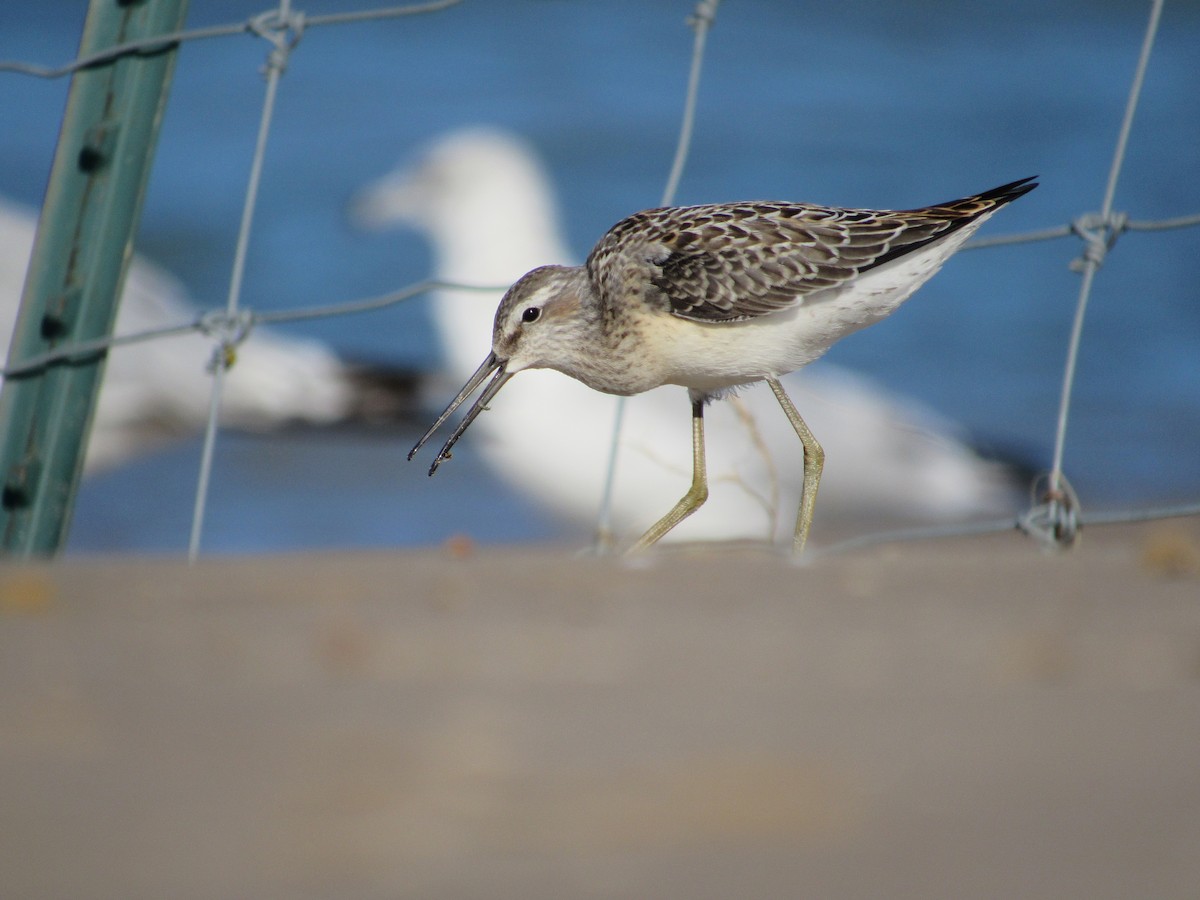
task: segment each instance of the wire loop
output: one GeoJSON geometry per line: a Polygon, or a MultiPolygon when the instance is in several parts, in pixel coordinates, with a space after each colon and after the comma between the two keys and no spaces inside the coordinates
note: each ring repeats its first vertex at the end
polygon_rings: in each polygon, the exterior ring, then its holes
{"type": "Polygon", "coordinates": [[[273,46],[262,71],[264,75],[271,70],[285,71],[291,50],[298,45],[303,35],[306,24],[306,14],[301,11],[286,11],[276,7],[251,18],[247,23],[247,29],[273,46]]]}
{"type": "Polygon", "coordinates": [[[231,314],[224,310],[213,310],[202,315],[197,322],[197,328],[204,334],[214,339],[214,350],[206,369],[211,375],[219,369],[228,370],[237,362],[237,349],[246,340],[256,323],[256,319],[252,311],[244,310],[231,314]]]}
{"type": "Polygon", "coordinates": [[[1129,218],[1126,212],[1111,212],[1106,215],[1102,213],[1086,213],[1073,220],[1070,224],[1070,231],[1084,241],[1084,249],[1081,256],[1071,261],[1069,266],[1072,271],[1081,272],[1088,265],[1098,268],[1102,265],[1109,250],[1113,247],[1117,240],[1129,227],[1129,218]]]}
{"type": "Polygon", "coordinates": [[[715,22],[716,14],[720,0],[700,0],[693,12],[687,19],[686,24],[695,31],[708,28],[715,22]]]}
{"type": "Polygon", "coordinates": [[[1037,504],[1018,517],[1017,524],[1021,531],[1036,539],[1046,547],[1058,549],[1067,549],[1074,545],[1078,538],[1081,526],[1080,506],[1077,495],[1065,477],[1059,472],[1054,479],[1044,475],[1034,486],[1035,496],[1039,495],[1037,504]],[[1047,485],[1039,491],[1038,486],[1043,483],[1047,485]]]}

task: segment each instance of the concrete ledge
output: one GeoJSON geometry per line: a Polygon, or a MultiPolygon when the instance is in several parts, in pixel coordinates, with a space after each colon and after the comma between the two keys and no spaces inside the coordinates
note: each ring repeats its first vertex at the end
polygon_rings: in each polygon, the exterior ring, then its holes
{"type": "Polygon", "coordinates": [[[636,564],[571,557],[554,549],[445,547],[421,552],[203,561],[120,559],[0,567],[0,869],[7,897],[504,898],[577,897],[1195,898],[1200,873],[1200,528],[1193,521],[1090,531],[1074,553],[1047,556],[1016,534],[868,550],[802,567],[746,550],[671,551],[636,564]]]}

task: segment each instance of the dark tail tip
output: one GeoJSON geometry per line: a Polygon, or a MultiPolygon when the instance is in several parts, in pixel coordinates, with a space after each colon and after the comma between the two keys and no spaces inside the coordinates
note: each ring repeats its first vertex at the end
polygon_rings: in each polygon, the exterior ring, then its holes
{"type": "Polygon", "coordinates": [[[990,201],[998,205],[1010,202],[1028,193],[1038,187],[1037,176],[1030,176],[997,187],[978,195],[976,199],[983,201],[990,201]]]}

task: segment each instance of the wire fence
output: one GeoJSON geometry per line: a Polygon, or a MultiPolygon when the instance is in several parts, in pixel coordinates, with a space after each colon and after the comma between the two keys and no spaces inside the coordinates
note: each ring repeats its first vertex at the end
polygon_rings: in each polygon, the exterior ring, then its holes
{"type": "MultiPolygon", "coordinates": [[[[193,332],[208,336],[214,343],[208,370],[212,378],[210,403],[196,485],[188,557],[194,561],[200,554],[225,372],[236,362],[238,347],[258,324],[277,324],[379,311],[441,288],[496,291],[507,285],[472,285],[427,279],[381,295],[326,305],[270,311],[243,308],[240,300],[248,247],[280,79],[306,31],[313,28],[436,13],[460,4],[465,0],[445,0],[324,15],[308,15],[294,8],[290,0],[280,0],[278,5],[245,20],[225,25],[185,30],[118,45],[53,68],[20,61],[0,61],[0,71],[53,80],[130,55],[148,54],[186,42],[249,34],[265,40],[270,46],[262,71],[266,82],[255,146],[248,176],[225,307],[175,325],[71,344],[9,364],[0,373],[5,378],[39,370],[111,348],[193,332]]],[[[809,554],[826,555],[887,543],[1021,530],[1049,546],[1070,546],[1082,525],[1101,525],[1200,515],[1200,502],[1083,513],[1063,470],[1074,381],[1088,303],[1097,272],[1122,235],[1130,231],[1152,232],[1200,226],[1200,213],[1157,220],[1135,220],[1114,209],[1114,200],[1148,65],[1158,33],[1165,0],[1153,0],[1098,212],[1085,212],[1066,224],[1022,233],[972,240],[963,249],[982,249],[1076,237],[1084,248],[1071,267],[1082,276],[1062,376],[1051,468],[1034,490],[1031,508],[1014,518],[874,532],[829,545],[809,554]]],[[[695,36],[677,148],[660,204],[670,205],[680,181],[690,147],[707,36],[715,22],[720,0],[700,0],[688,22],[695,36]]],[[[608,545],[612,491],[620,469],[617,452],[624,405],[618,405],[603,498],[596,528],[598,546],[608,545]]]]}

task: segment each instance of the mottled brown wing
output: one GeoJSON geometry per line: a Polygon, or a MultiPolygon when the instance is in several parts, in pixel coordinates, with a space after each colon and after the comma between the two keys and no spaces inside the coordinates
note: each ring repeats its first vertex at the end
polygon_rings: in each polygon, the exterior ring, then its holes
{"type": "Polygon", "coordinates": [[[755,202],[648,210],[625,219],[608,232],[589,256],[587,266],[594,284],[603,300],[632,293],[643,293],[648,301],[663,303],[675,316],[707,322],[737,321],[788,308],[814,292],[838,286],[862,272],[927,245],[1033,188],[1027,179],[973,197],[916,210],[898,212],[831,208],[780,202],[755,202]]]}

